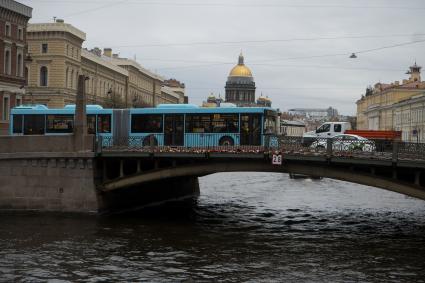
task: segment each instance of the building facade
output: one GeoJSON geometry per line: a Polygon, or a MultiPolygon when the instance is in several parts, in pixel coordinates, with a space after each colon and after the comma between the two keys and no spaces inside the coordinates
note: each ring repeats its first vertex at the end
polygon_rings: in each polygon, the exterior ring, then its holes
{"type": "Polygon", "coordinates": [[[9,126],[10,109],[21,104],[25,93],[24,87],[26,83],[25,74],[25,61],[27,58],[27,45],[26,41],[27,27],[28,22],[32,15],[32,8],[11,0],[0,0],[0,37],[1,35],[0,49],[0,134],[7,134],[9,126]]]}
{"type": "Polygon", "coordinates": [[[32,24],[28,25],[28,48],[32,58],[32,62],[26,66],[26,71],[28,75],[28,84],[24,101],[27,104],[44,104],[50,107],[62,107],[67,104],[75,103],[75,98],[77,90],[77,83],[79,74],[82,74],[81,65],[81,56],[82,44],[86,37],[85,33],[70,25],[60,20],[54,23],[32,24]]]}
{"type": "Polygon", "coordinates": [[[160,104],[182,104],[184,101],[184,96],[182,96],[174,91],[170,88],[166,86],[162,86],[161,88],[161,92],[160,96],[157,97],[157,103],[160,104]]]}
{"type": "Polygon", "coordinates": [[[421,67],[415,63],[407,72],[410,76],[408,80],[403,80],[401,84],[398,80],[389,84],[379,83],[375,84],[373,88],[368,88],[366,92],[357,102],[357,129],[362,130],[393,130],[398,127],[394,124],[395,105],[401,102],[421,94],[425,91],[425,82],[421,81],[421,74],[420,76],[421,67]]]}
{"type": "Polygon", "coordinates": [[[334,108],[331,107],[327,108],[297,108],[289,109],[288,111],[290,115],[305,117],[305,118],[315,120],[319,120],[321,121],[325,119],[330,119],[336,117],[338,117],[338,111],[334,108]]]}
{"type": "Polygon", "coordinates": [[[402,132],[402,141],[411,142],[418,142],[425,143],[425,90],[422,93],[405,100],[399,102],[392,105],[391,110],[393,113],[393,124],[394,130],[402,132]]]}
{"type": "Polygon", "coordinates": [[[186,96],[185,85],[185,84],[175,79],[171,78],[172,79],[164,80],[163,85],[163,86],[167,87],[173,91],[175,93],[179,95],[179,103],[188,103],[188,97],[186,96]]]}
{"type": "Polygon", "coordinates": [[[103,50],[96,48],[89,50],[83,49],[82,45],[86,38],[86,33],[61,20],[57,20],[53,23],[30,24],[28,28],[28,45],[33,61],[27,66],[28,74],[28,85],[24,103],[31,104],[42,104],[52,107],[60,108],[68,104],[74,104],[77,91],[77,79],[80,74],[87,76],[86,89],[88,104],[97,104],[112,108],[141,107],[152,107],[162,103],[181,103],[180,95],[170,93],[169,89],[162,91],[164,79],[160,76],[144,68],[134,60],[120,57],[109,48],[103,50]]]}
{"type": "Polygon", "coordinates": [[[128,83],[127,104],[134,107],[152,107],[160,104],[159,102],[161,94],[161,89],[164,79],[160,76],[142,67],[140,64],[133,60],[125,58],[120,58],[117,54],[113,54],[111,48],[105,48],[104,50],[103,57],[108,60],[113,64],[127,70],[128,74],[128,83]]]}
{"type": "Polygon", "coordinates": [[[301,121],[287,120],[280,120],[280,133],[285,136],[296,137],[302,137],[303,135],[306,131],[306,127],[305,123],[301,121]]]}

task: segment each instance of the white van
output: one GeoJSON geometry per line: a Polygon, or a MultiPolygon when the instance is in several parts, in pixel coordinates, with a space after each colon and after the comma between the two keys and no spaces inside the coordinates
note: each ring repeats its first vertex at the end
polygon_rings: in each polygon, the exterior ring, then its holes
{"type": "Polygon", "coordinates": [[[333,138],[335,135],[344,134],[346,130],[351,130],[351,124],[348,122],[326,122],[314,131],[311,131],[304,133],[303,138],[307,140],[309,139],[320,138],[333,138]]]}

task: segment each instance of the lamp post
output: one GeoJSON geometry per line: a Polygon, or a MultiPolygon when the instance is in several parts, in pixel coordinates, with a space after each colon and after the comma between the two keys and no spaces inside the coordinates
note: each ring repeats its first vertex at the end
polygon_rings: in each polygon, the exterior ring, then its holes
{"type": "Polygon", "coordinates": [[[113,108],[115,108],[115,102],[112,96],[112,89],[110,88],[107,93],[107,97],[110,98],[111,102],[112,109],[113,108]]]}

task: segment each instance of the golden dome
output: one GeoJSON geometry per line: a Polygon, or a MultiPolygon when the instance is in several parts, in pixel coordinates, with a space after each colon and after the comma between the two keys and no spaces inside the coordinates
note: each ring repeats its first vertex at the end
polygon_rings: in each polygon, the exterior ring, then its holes
{"type": "Polygon", "coordinates": [[[229,75],[231,77],[252,77],[252,74],[250,69],[244,65],[236,65],[231,71],[229,75]]]}
{"type": "Polygon", "coordinates": [[[250,69],[246,66],[244,64],[244,58],[242,54],[242,52],[239,56],[239,58],[238,65],[232,68],[231,73],[230,71],[229,77],[252,77],[252,73],[250,69]]]}

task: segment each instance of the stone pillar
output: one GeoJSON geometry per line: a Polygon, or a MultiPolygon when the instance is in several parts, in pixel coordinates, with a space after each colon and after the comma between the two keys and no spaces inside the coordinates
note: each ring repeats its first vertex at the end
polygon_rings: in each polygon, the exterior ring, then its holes
{"type": "Polygon", "coordinates": [[[74,141],[75,151],[85,151],[89,149],[86,146],[86,141],[88,140],[87,131],[87,126],[86,107],[87,101],[86,103],[85,88],[85,75],[79,75],[78,80],[78,87],[76,99],[76,105],[74,123],[74,141]]]}

